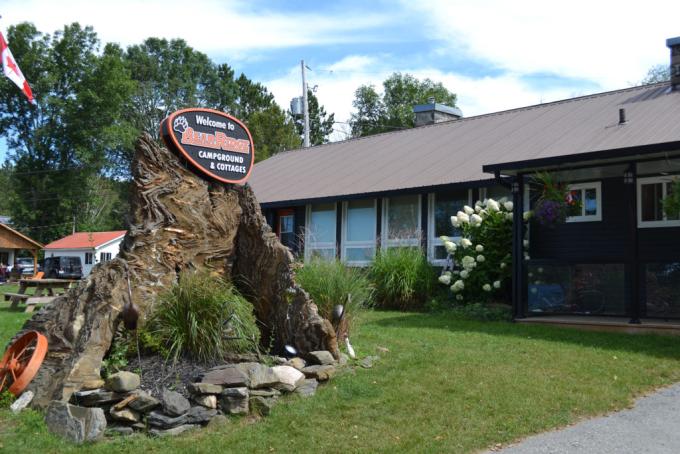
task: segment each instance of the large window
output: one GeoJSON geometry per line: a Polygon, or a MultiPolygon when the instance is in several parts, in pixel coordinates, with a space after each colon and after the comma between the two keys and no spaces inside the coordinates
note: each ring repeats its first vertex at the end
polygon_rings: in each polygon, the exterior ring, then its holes
{"type": "Polygon", "coordinates": [[[649,263],[644,266],[644,296],[646,308],[646,314],[648,317],[671,318],[680,318],[680,262],[673,262],[669,263],[649,263]]]}
{"type": "Polygon", "coordinates": [[[602,221],[601,190],[601,182],[592,182],[590,183],[582,183],[569,185],[569,196],[574,200],[580,203],[580,211],[567,218],[567,222],[577,222],[602,221]]]}
{"type": "Polygon", "coordinates": [[[290,209],[286,209],[277,211],[278,219],[277,234],[282,244],[292,249],[295,243],[294,220],[294,211],[290,209]]]}
{"type": "Polygon", "coordinates": [[[334,202],[327,204],[317,204],[307,205],[307,214],[305,242],[305,259],[309,260],[313,258],[318,257],[329,260],[335,259],[336,253],[336,206],[334,202]]]}
{"type": "Polygon", "coordinates": [[[680,226],[680,218],[667,215],[663,209],[663,199],[670,195],[673,187],[673,177],[653,177],[638,179],[637,197],[638,197],[638,227],[663,227],[680,226]]]}
{"type": "Polygon", "coordinates": [[[420,242],[421,230],[420,220],[421,204],[420,206],[421,195],[408,195],[383,199],[382,228],[382,247],[409,246],[418,246],[420,242]]]}
{"type": "Polygon", "coordinates": [[[497,201],[505,197],[508,200],[512,201],[513,196],[509,188],[503,187],[505,186],[496,185],[494,186],[480,188],[480,195],[479,199],[482,200],[491,198],[497,201]]]}
{"type": "Polygon", "coordinates": [[[461,234],[460,230],[453,227],[451,221],[451,216],[455,216],[458,211],[462,210],[464,205],[471,205],[471,190],[465,189],[460,190],[444,192],[429,195],[429,220],[428,224],[429,238],[429,248],[428,255],[431,262],[440,265],[444,265],[447,255],[446,251],[440,238],[440,236],[444,235],[452,237],[459,237],[461,234]]]}
{"type": "Polygon", "coordinates": [[[351,265],[365,265],[370,263],[373,259],[375,255],[376,241],[376,201],[372,199],[368,200],[360,200],[344,202],[343,207],[342,252],[341,259],[351,265]]]}

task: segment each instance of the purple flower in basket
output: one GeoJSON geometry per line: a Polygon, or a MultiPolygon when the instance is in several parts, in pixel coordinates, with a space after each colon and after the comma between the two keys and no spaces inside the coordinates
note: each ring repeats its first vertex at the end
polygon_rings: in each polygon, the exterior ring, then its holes
{"type": "Polygon", "coordinates": [[[545,199],[539,203],[535,210],[535,217],[538,218],[539,222],[544,225],[553,225],[563,220],[564,216],[563,204],[562,204],[555,200],[545,199]]]}

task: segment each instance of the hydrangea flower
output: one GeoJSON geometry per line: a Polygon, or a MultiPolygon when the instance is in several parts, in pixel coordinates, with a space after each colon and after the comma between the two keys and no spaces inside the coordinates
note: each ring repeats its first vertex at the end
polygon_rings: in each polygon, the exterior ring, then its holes
{"type": "Polygon", "coordinates": [[[458,228],[460,224],[457,217],[455,216],[451,216],[451,221],[452,225],[456,228],[458,228]]]}
{"type": "Polygon", "coordinates": [[[513,221],[514,217],[513,213],[511,212],[509,212],[505,214],[506,220],[511,221],[513,221]]]}
{"type": "Polygon", "coordinates": [[[469,275],[469,271],[466,269],[465,269],[460,272],[460,276],[462,279],[466,279],[469,275]]]}
{"type": "Polygon", "coordinates": [[[490,292],[491,290],[491,285],[489,284],[484,284],[482,288],[483,288],[484,291],[490,292]]]}
{"type": "Polygon", "coordinates": [[[456,248],[456,244],[450,241],[445,241],[444,244],[445,248],[447,252],[451,253],[455,252],[456,248]]]}
{"type": "Polygon", "coordinates": [[[477,214],[472,214],[470,217],[470,223],[475,226],[477,226],[482,223],[483,220],[482,217],[477,214]]]}
{"type": "Polygon", "coordinates": [[[495,282],[494,280],[493,286],[494,288],[499,289],[501,287],[501,283],[500,280],[496,280],[495,282]]]}
{"type": "Polygon", "coordinates": [[[483,245],[479,244],[475,247],[476,252],[483,252],[484,250],[484,249],[483,245]]]}
{"type": "Polygon", "coordinates": [[[504,201],[503,205],[506,210],[510,212],[512,211],[514,206],[513,202],[509,201],[505,202],[504,201]]]}
{"type": "Polygon", "coordinates": [[[466,238],[462,238],[460,242],[460,244],[463,248],[467,248],[471,246],[472,246],[472,242],[468,239],[466,238]]]}
{"type": "Polygon", "coordinates": [[[507,266],[505,262],[501,262],[500,264],[500,268],[503,269],[507,267],[505,266],[507,266]]]}
{"type": "Polygon", "coordinates": [[[491,212],[496,212],[500,211],[500,207],[498,203],[493,199],[488,199],[486,203],[486,205],[487,209],[491,212]]]}
{"type": "Polygon", "coordinates": [[[445,285],[449,285],[451,280],[451,276],[449,275],[444,274],[438,277],[439,282],[445,285]]]}
{"type": "Polygon", "coordinates": [[[524,221],[528,221],[533,215],[533,212],[531,211],[526,211],[523,213],[523,217],[524,221]]]}
{"type": "Polygon", "coordinates": [[[456,300],[462,301],[464,299],[463,295],[459,294],[457,295],[456,296],[456,300]]]}
{"type": "Polygon", "coordinates": [[[471,215],[476,211],[473,208],[466,205],[463,208],[463,210],[466,214],[471,215]]]}
{"type": "Polygon", "coordinates": [[[465,286],[463,281],[462,280],[458,280],[454,282],[455,283],[451,286],[451,290],[455,293],[456,293],[464,289],[465,286]]]}
{"type": "Polygon", "coordinates": [[[484,256],[480,254],[481,255],[478,255],[476,259],[478,263],[479,261],[480,263],[485,261],[485,257],[484,256]]]}
{"type": "Polygon", "coordinates": [[[470,220],[468,215],[465,213],[461,211],[458,211],[456,216],[459,223],[462,224],[469,223],[470,220]]]}

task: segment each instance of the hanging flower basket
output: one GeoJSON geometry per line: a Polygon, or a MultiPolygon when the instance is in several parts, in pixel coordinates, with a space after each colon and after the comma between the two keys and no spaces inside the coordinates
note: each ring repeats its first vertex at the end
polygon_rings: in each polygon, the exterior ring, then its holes
{"type": "Polygon", "coordinates": [[[534,211],[534,217],[543,225],[552,227],[564,223],[568,217],[581,213],[582,203],[577,192],[570,191],[567,184],[557,181],[548,172],[536,174],[536,181],[542,184],[542,193],[536,204],[534,211]]]}

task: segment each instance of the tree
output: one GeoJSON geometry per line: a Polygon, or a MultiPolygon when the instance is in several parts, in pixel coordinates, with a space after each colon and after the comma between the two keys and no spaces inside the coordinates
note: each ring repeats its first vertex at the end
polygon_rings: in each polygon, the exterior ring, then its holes
{"type": "Polygon", "coordinates": [[[360,136],[401,129],[413,128],[415,124],[415,116],[412,109],[414,105],[429,103],[428,98],[434,98],[436,102],[453,107],[456,105],[456,95],[448,90],[441,82],[435,82],[428,78],[422,81],[409,74],[394,73],[383,82],[383,93],[381,97],[372,85],[362,85],[356,90],[353,105],[357,112],[351,114],[350,124],[353,136],[360,136]]]}
{"type": "MultiPolygon", "coordinates": [[[[36,240],[47,242],[70,232],[74,217],[78,224],[85,216],[85,202],[96,198],[99,178],[105,178],[109,170],[109,158],[114,149],[125,147],[132,130],[124,114],[124,109],[134,87],[123,62],[123,52],[117,45],[107,44],[101,51],[96,34],[91,28],[74,23],[51,35],[39,32],[32,24],[23,23],[9,28],[7,36],[10,46],[28,81],[32,84],[37,106],[31,106],[13,84],[3,78],[0,82],[0,133],[6,138],[12,169],[8,195],[12,200],[9,213],[17,228],[32,227],[36,240]]],[[[122,218],[116,225],[122,228],[122,218]]]]}
{"type": "MultiPolygon", "coordinates": [[[[327,143],[332,132],[335,121],[334,113],[328,114],[325,110],[324,106],[320,105],[318,99],[314,94],[312,90],[307,91],[310,128],[310,143],[312,146],[327,143]]],[[[304,118],[300,117],[295,119],[295,125],[298,135],[304,139],[304,118]]]]}
{"type": "Polygon", "coordinates": [[[670,67],[667,65],[660,64],[652,67],[648,70],[647,74],[637,85],[643,85],[661,82],[670,81],[670,67]]]}
{"type": "Polygon", "coordinates": [[[266,109],[252,113],[247,121],[247,125],[253,137],[255,148],[256,163],[283,151],[301,147],[301,141],[292,119],[277,104],[273,103],[266,109]]]}

